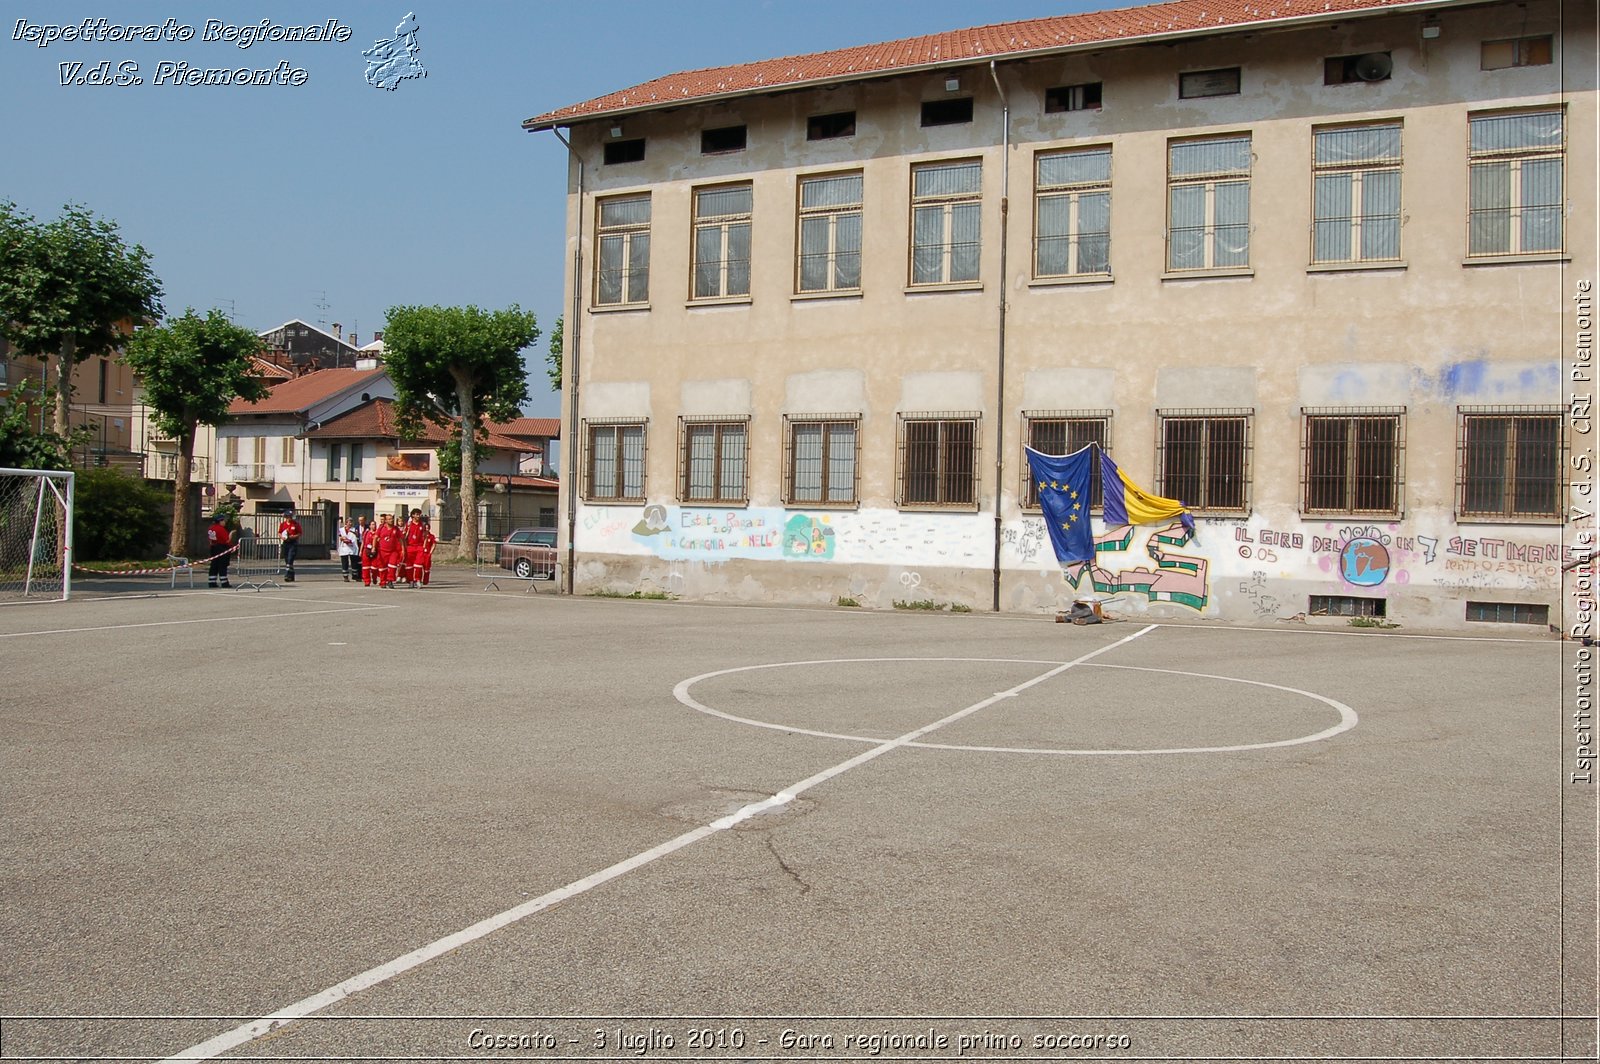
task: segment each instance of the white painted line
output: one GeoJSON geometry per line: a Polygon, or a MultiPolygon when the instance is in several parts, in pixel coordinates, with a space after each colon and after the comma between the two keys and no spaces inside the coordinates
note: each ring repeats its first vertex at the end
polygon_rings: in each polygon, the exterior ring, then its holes
{"type": "MultiPolygon", "coordinates": [[[[969,752],[1062,756],[1114,756],[1230,753],[1300,745],[1325,740],[1355,727],[1360,720],[1354,709],[1341,701],[1306,690],[1257,680],[1168,669],[1094,663],[1087,667],[1157,673],[1245,684],[1302,696],[1329,706],[1340,716],[1337,725],[1307,736],[1258,743],[1200,747],[1119,749],[1079,749],[1040,747],[1006,747],[977,745],[906,742],[911,747],[969,752]]],[[[690,695],[688,690],[700,681],[730,674],[796,666],[886,662],[953,663],[1050,664],[1032,659],[883,657],[784,662],[724,669],[690,678],[674,686],[674,696],[683,704],[699,712],[736,723],[790,733],[846,741],[874,744],[886,741],[882,738],[824,731],[742,717],[710,707],[690,695]]],[[[995,695],[991,701],[1016,696],[1022,687],[995,695]]]]}
{"type": "Polygon", "coordinates": [[[168,621],[145,622],[12,633],[0,633],[0,639],[4,639],[63,634],[69,634],[155,627],[218,623],[228,621],[250,621],[254,620],[342,613],[399,608],[398,605],[370,605],[332,609],[203,618],[192,618],[168,621]]]}
{"type": "Polygon", "coordinates": [[[1152,624],[1132,634],[1051,669],[1010,689],[861,753],[779,791],[769,797],[536,898],[463,929],[343,981],[334,986],[168,1057],[160,1064],[211,1059],[245,1043],[271,1033],[286,1024],[304,1018],[461,947],[763,813],[787,804],[801,793],[980,710],[1003,698],[1037,685],[1095,657],[1122,646],[1156,629],[1152,624]]]}

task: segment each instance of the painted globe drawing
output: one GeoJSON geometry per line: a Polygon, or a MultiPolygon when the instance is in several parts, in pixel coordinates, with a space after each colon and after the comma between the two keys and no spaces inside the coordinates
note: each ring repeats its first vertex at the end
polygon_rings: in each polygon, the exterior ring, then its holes
{"type": "Polygon", "coordinates": [[[1368,537],[1355,537],[1347,542],[1341,552],[1340,558],[1341,574],[1346,582],[1359,586],[1375,586],[1383,583],[1388,575],[1390,567],[1390,556],[1386,547],[1379,541],[1368,537]]]}

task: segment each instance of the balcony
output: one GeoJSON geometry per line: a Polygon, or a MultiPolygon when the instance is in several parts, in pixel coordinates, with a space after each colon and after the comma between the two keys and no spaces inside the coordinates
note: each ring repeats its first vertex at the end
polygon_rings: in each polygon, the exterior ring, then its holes
{"type": "Polygon", "coordinates": [[[246,463],[226,463],[219,466],[221,475],[218,479],[221,483],[248,485],[272,485],[274,481],[274,466],[266,464],[246,463]]]}
{"type": "MultiPolygon", "coordinates": [[[[144,478],[152,480],[175,481],[180,456],[168,453],[154,453],[144,455],[144,478]]],[[[210,463],[207,457],[195,457],[191,459],[189,479],[191,483],[205,483],[210,481],[210,463]]]]}

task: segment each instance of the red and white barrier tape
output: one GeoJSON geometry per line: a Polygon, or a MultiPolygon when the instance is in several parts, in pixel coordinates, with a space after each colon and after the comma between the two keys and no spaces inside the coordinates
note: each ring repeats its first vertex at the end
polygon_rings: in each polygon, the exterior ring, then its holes
{"type": "Polygon", "coordinates": [[[237,551],[239,545],[235,544],[227,549],[209,557],[191,560],[182,565],[174,565],[160,568],[122,569],[113,570],[92,568],[75,563],[71,566],[72,570],[104,576],[145,575],[164,575],[198,565],[207,564],[214,559],[237,551]]]}

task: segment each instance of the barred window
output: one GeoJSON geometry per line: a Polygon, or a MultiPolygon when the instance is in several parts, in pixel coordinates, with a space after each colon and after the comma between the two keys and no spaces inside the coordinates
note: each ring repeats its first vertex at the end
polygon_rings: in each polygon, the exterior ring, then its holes
{"type": "Polygon", "coordinates": [[[1171,142],[1169,150],[1168,270],[1175,271],[1243,267],[1249,265],[1251,148],[1251,136],[1247,135],[1171,142]]]}
{"type": "Polygon", "coordinates": [[[1109,274],[1109,203],[1111,191],[1111,147],[1100,147],[1066,152],[1041,154],[1036,157],[1035,277],[1109,274]]]}
{"type": "Polygon", "coordinates": [[[801,178],[799,182],[797,292],[849,291],[859,289],[861,264],[863,176],[857,173],[801,178]]]}
{"type": "Polygon", "coordinates": [[[1302,513],[1336,513],[1396,515],[1400,514],[1404,441],[1404,409],[1339,411],[1303,410],[1302,461],[1302,513]]]}
{"type": "Polygon", "coordinates": [[[921,165],[912,169],[912,197],[911,284],[916,285],[974,281],[978,279],[981,236],[981,161],[967,161],[921,165]]]}
{"type": "Polygon", "coordinates": [[[602,200],[599,205],[597,224],[598,267],[596,277],[596,304],[603,305],[646,303],[648,299],[651,212],[651,199],[648,195],[602,200]]]}
{"type": "Polygon", "coordinates": [[[1174,411],[1158,411],[1158,494],[1176,499],[1195,511],[1248,512],[1250,460],[1252,443],[1250,429],[1252,411],[1174,411]]]}
{"type": "Polygon", "coordinates": [[[745,184],[695,190],[694,201],[693,296],[697,299],[748,295],[750,288],[751,221],[753,201],[752,185],[745,184]]]}
{"type": "Polygon", "coordinates": [[[1470,116],[1469,256],[1527,254],[1557,252],[1563,249],[1564,112],[1562,110],[1470,116]]]}
{"type": "Polygon", "coordinates": [[[1320,263],[1387,261],[1400,259],[1401,157],[1401,124],[1389,124],[1321,129],[1313,133],[1314,211],[1312,262],[1320,263]]]}
{"type": "MultiPolygon", "coordinates": [[[[1090,444],[1095,444],[1105,451],[1110,449],[1111,410],[1101,411],[1070,411],[1024,412],[1025,438],[1028,446],[1044,454],[1059,455],[1071,454],[1090,444]]],[[[1024,487],[1025,507],[1032,509],[1039,508],[1037,486],[1024,459],[1021,465],[1024,487]]],[[[1102,505],[1101,463],[1097,460],[1091,465],[1091,511],[1098,511],[1102,505]]]]}
{"type": "Polygon", "coordinates": [[[857,501],[859,415],[800,415],[786,417],[785,502],[791,505],[851,505],[857,501]]]}
{"type": "Polygon", "coordinates": [[[684,503],[741,504],[747,501],[747,473],[748,419],[703,419],[685,418],[680,420],[680,498],[684,503]]]}
{"type": "Polygon", "coordinates": [[[585,442],[588,449],[585,464],[585,499],[592,501],[642,502],[645,496],[646,446],[646,424],[642,422],[585,422],[585,442]]]}
{"type": "Polygon", "coordinates": [[[900,420],[900,505],[944,507],[969,509],[976,506],[977,437],[978,415],[974,414],[904,414],[900,420]]]}
{"type": "Polygon", "coordinates": [[[1562,421],[1559,408],[1461,408],[1458,444],[1458,517],[1558,519],[1561,515],[1562,421]]]}

